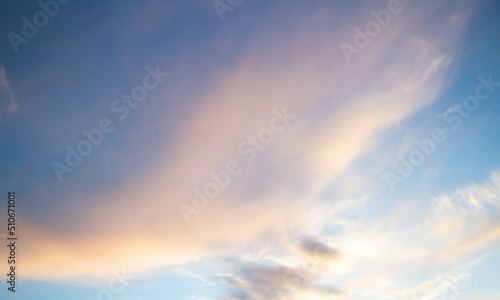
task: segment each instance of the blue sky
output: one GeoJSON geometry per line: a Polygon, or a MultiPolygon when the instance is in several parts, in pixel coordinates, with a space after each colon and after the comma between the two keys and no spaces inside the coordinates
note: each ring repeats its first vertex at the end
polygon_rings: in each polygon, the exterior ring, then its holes
{"type": "MultiPolygon", "coordinates": [[[[40,1],[50,3],[53,13],[31,38],[23,32],[24,21],[45,14],[37,1],[18,1],[2,4],[0,58],[0,186],[6,198],[9,190],[17,193],[18,252],[16,293],[9,292],[5,279],[0,285],[1,299],[190,299],[197,300],[274,299],[453,299],[495,300],[499,298],[500,192],[500,71],[499,1],[319,1],[108,1],[40,1]],[[13,33],[26,41],[17,45],[12,40],[13,33]],[[404,174],[405,163],[411,170],[404,174]]],[[[8,271],[6,239],[1,235],[0,268],[2,275],[8,271]]],[[[0,234],[7,233],[7,203],[0,206],[0,234]]]]}

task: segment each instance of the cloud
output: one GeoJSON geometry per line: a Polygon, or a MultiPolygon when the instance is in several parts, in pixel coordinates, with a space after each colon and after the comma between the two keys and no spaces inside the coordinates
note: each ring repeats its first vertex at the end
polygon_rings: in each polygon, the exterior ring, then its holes
{"type": "Polygon", "coordinates": [[[500,212],[500,169],[491,174],[489,179],[481,184],[472,184],[448,194],[441,195],[427,201],[403,202],[391,211],[378,215],[376,222],[367,222],[362,217],[350,219],[354,225],[348,227],[340,234],[334,236],[336,247],[342,250],[342,258],[337,265],[335,275],[352,276],[355,280],[339,283],[347,293],[361,295],[372,299],[410,296],[416,299],[432,299],[444,292],[443,286],[449,277],[464,279],[469,270],[490,255],[500,243],[500,228],[497,223],[500,212]],[[412,274],[428,274],[438,272],[444,275],[422,281],[420,276],[412,274]]]}
{"type": "Polygon", "coordinates": [[[488,245],[499,241],[500,237],[500,226],[498,226],[497,221],[500,214],[500,170],[491,173],[489,180],[480,185],[476,184],[472,184],[449,195],[444,195],[433,199],[433,217],[427,221],[434,224],[433,228],[428,237],[440,242],[443,245],[439,251],[424,259],[424,264],[435,265],[442,265],[469,253],[473,253],[480,250],[488,245]],[[459,236],[455,232],[460,232],[459,236]]]}
{"type": "MultiPolygon", "coordinates": [[[[313,236],[318,238],[299,240],[299,253],[286,257],[275,254],[274,266],[262,266],[259,260],[250,260],[254,265],[244,265],[228,282],[231,286],[258,294],[263,279],[269,279],[273,288],[293,289],[280,283],[280,272],[298,272],[308,288],[293,288],[297,293],[335,295],[335,289],[312,279],[342,272],[349,272],[367,257],[376,264],[410,250],[401,260],[423,256],[427,249],[413,249],[399,245],[392,231],[382,232],[390,219],[375,226],[352,221],[357,234],[342,234],[336,244],[321,234],[322,228],[329,226],[328,212],[315,202],[349,165],[376,145],[381,131],[394,126],[432,101],[445,85],[452,54],[442,49],[454,44],[455,40],[445,32],[454,28],[442,27],[444,38],[437,42],[429,42],[435,37],[403,31],[414,23],[422,22],[421,15],[430,13],[427,8],[397,20],[380,35],[381,42],[373,42],[355,62],[348,66],[338,48],[339,42],[349,33],[328,29],[325,19],[301,14],[299,20],[309,18],[316,26],[294,29],[293,34],[283,37],[269,27],[255,35],[260,37],[248,52],[239,54],[237,63],[229,68],[215,71],[183,121],[175,125],[176,137],[171,146],[172,150],[155,164],[156,168],[132,175],[118,188],[87,197],[77,196],[66,200],[86,204],[87,211],[59,216],[58,224],[67,224],[64,228],[40,221],[23,223],[25,242],[23,249],[24,276],[28,278],[77,278],[81,276],[104,276],[110,269],[125,266],[132,272],[144,272],[154,268],[225,257],[234,252],[247,254],[247,250],[268,243],[271,252],[294,252],[298,243],[291,243],[295,236],[313,236]],[[220,170],[227,162],[236,157],[242,162],[243,172],[187,226],[176,206],[182,202],[191,203],[193,187],[202,187],[208,180],[207,172],[220,170]],[[234,151],[241,141],[268,125],[273,108],[285,107],[298,116],[250,165],[234,151]],[[320,247],[327,263],[312,274],[296,267],[305,259],[314,257],[316,247],[320,247]],[[337,261],[340,267],[333,271],[328,269],[328,263],[337,261]]],[[[165,127],[151,128],[155,140],[164,138],[165,127]]],[[[388,224],[398,229],[398,222],[388,224]]]]}
{"type": "Polygon", "coordinates": [[[308,256],[315,259],[327,260],[328,261],[332,260],[337,261],[340,257],[339,251],[319,241],[312,237],[306,237],[301,240],[300,245],[300,250],[308,256]]]}
{"type": "Polygon", "coordinates": [[[11,88],[8,80],[4,66],[2,65],[0,68],[0,111],[11,113],[17,109],[18,105],[16,101],[14,93],[11,88]]]}
{"type": "Polygon", "coordinates": [[[315,283],[315,274],[301,268],[296,268],[282,265],[276,266],[265,266],[252,263],[244,266],[240,266],[240,270],[236,275],[224,276],[221,278],[227,286],[236,290],[231,297],[240,297],[243,295],[249,299],[259,300],[270,299],[300,299],[307,295],[313,297],[312,299],[338,299],[338,297],[343,295],[336,287],[325,285],[315,283]]]}
{"type": "Polygon", "coordinates": [[[460,296],[463,290],[466,286],[466,281],[470,277],[471,273],[462,273],[455,276],[447,275],[440,275],[433,279],[422,283],[401,293],[397,296],[405,300],[424,300],[443,299],[447,299],[449,295],[454,298],[460,296]]]}

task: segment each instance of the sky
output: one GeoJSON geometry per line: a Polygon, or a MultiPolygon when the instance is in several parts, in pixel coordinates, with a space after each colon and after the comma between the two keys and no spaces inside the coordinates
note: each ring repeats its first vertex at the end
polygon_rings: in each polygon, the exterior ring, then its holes
{"type": "Polygon", "coordinates": [[[495,0],[274,1],[254,0],[116,1],[23,0],[2,2],[0,13],[0,199],[0,298],[26,300],[134,300],[263,300],[308,299],[496,300],[500,298],[500,121],[500,2],[495,0]],[[10,237],[15,236],[15,262],[11,262],[10,237]],[[15,211],[15,230],[9,229],[9,214],[15,211]],[[9,193],[15,197],[15,207],[9,207],[9,193]]]}

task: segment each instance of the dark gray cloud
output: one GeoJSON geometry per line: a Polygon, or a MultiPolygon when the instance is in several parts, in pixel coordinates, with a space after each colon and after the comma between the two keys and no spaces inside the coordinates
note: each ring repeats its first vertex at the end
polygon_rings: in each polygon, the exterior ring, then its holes
{"type": "Polygon", "coordinates": [[[274,300],[297,299],[293,296],[300,292],[308,291],[328,299],[341,294],[336,287],[324,285],[320,285],[315,283],[320,276],[316,269],[309,269],[304,266],[296,267],[292,267],[281,265],[270,266],[255,263],[239,262],[234,265],[237,274],[231,275],[224,275],[219,278],[231,291],[231,295],[222,299],[227,300],[245,299],[252,300],[274,300]]]}
{"type": "Polygon", "coordinates": [[[340,259],[340,254],[338,250],[331,247],[317,240],[315,237],[308,236],[301,239],[299,246],[302,253],[314,260],[327,261],[336,261],[340,259]]]}

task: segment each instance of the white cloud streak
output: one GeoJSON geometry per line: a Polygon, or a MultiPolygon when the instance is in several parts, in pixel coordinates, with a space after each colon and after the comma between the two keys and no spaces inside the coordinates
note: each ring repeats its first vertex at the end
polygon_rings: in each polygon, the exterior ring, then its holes
{"type": "Polygon", "coordinates": [[[11,113],[16,110],[18,106],[15,95],[12,89],[11,89],[9,81],[6,72],[5,68],[2,64],[0,67],[0,111],[11,113]]]}

